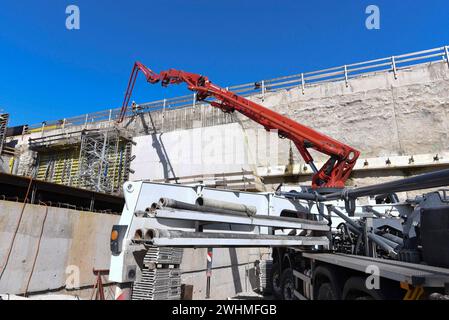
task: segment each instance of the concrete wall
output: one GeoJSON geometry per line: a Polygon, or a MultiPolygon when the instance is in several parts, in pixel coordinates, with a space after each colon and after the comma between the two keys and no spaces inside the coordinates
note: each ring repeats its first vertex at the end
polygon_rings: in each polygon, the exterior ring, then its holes
{"type": "MultiPolygon", "coordinates": [[[[38,254],[28,291],[29,293],[64,292],[90,299],[95,279],[91,269],[109,269],[110,259],[109,237],[112,226],[118,222],[119,216],[77,211],[69,209],[50,207],[40,206],[27,204],[20,225],[6,269],[0,281],[0,293],[24,294],[38,248],[38,243],[42,228],[44,226],[38,254]],[[69,287],[75,268],[79,268],[79,285],[82,290],[65,291],[67,278],[69,287]]],[[[214,249],[212,281],[212,298],[223,299],[257,287],[254,268],[254,261],[259,259],[266,249],[231,249],[214,249]]],[[[193,285],[194,291],[193,299],[204,299],[206,284],[206,249],[185,249],[182,266],[182,283],[193,285]]],[[[0,201],[0,272],[5,266],[6,258],[23,205],[16,202],[0,201]]]]}
{"type": "MultiPolygon", "coordinates": [[[[24,293],[38,247],[38,243],[42,228],[44,226],[43,232],[35,267],[29,287],[29,292],[49,291],[63,289],[66,284],[67,277],[73,272],[74,268],[79,268],[80,287],[93,285],[96,281],[91,269],[108,269],[110,260],[109,238],[112,225],[118,222],[119,216],[77,211],[69,209],[50,207],[41,206],[27,204],[23,216],[6,269],[0,281],[0,293],[20,294],[24,293]]],[[[14,202],[0,201],[0,251],[1,271],[5,266],[6,256],[9,248],[19,219],[23,204],[14,202]]]]}
{"type": "MultiPolygon", "coordinates": [[[[150,179],[159,179],[206,174],[216,174],[238,172],[245,170],[255,170],[257,163],[257,150],[252,147],[259,145],[265,147],[264,143],[257,144],[254,140],[258,135],[268,143],[270,138],[264,129],[248,134],[238,122],[215,126],[181,130],[136,137],[132,140],[136,143],[132,150],[132,155],[136,158],[132,161],[131,169],[135,172],[129,176],[131,180],[150,179]]],[[[263,160],[269,159],[270,154],[263,155],[263,160]]],[[[274,163],[276,160],[277,153],[272,153],[274,163]]],[[[277,136],[271,140],[277,142],[277,136]]]]}
{"type": "MultiPolygon", "coordinates": [[[[213,265],[211,281],[211,299],[225,299],[242,292],[250,292],[258,287],[258,280],[255,271],[254,262],[261,259],[263,257],[267,258],[268,249],[250,248],[215,248],[213,251],[213,265]]],[[[206,291],[206,249],[185,249],[181,267],[182,271],[182,283],[186,284],[193,285],[193,299],[205,299],[206,291]]]]}

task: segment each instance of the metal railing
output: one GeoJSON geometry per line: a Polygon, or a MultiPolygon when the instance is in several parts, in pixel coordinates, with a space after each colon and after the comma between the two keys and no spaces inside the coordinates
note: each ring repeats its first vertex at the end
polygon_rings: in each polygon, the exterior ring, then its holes
{"type": "MultiPolygon", "coordinates": [[[[294,88],[300,88],[304,94],[307,87],[314,85],[328,82],[343,81],[349,86],[349,80],[353,78],[364,76],[380,72],[391,72],[396,80],[399,71],[409,67],[421,64],[443,61],[449,65],[449,46],[448,46],[410,53],[367,61],[330,68],[271,79],[227,87],[230,90],[243,96],[260,95],[263,99],[265,94],[282,90],[288,90],[294,88]]],[[[37,132],[58,129],[63,129],[70,126],[89,125],[87,124],[104,121],[112,121],[116,119],[120,113],[120,107],[108,110],[91,113],[55,121],[48,121],[28,126],[27,132],[37,132]]],[[[201,104],[196,101],[195,94],[160,100],[138,105],[138,108],[134,109],[128,108],[127,116],[131,116],[137,113],[150,112],[160,110],[170,110],[188,107],[194,107],[201,104]]]]}

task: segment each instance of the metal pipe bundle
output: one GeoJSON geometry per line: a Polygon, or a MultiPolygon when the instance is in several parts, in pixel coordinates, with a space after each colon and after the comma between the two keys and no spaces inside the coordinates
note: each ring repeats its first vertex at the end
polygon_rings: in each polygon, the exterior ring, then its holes
{"type": "Polygon", "coordinates": [[[312,246],[321,245],[326,247],[330,244],[328,238],[324,236],[313,237],[299,236],[271,235],[225,232],[191,232],[172,230],[152,229],[151,234],[155,236],[142,240],[137,240],[157,246],[182,247],[260,247],[283,246],[312,246]]]}

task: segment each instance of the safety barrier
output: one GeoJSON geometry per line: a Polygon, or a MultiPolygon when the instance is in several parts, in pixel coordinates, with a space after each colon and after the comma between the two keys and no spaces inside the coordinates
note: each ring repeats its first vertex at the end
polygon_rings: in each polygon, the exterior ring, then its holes
{"type": "MultiPolygon", "coordinates": [[[[396,80],[400,70],[421,64],[442,61],[446,62],[449,67],[449,46],[448,46],[410,53],[367,61],[314,71],[243,84],[228,87],[228,89],[243,96],[259,95],[263,98],[265,94],[282,90],[286,90],[294,88],[300,88],[305,95],[305,89],[309,86],[322,83],[338,81],[345,81],[347,87],[350,79],[379,72],[391,72],[396,80]]],[[[91,113],[55,121],[48,121],[33,125],[28,126],[27,132],[36,132],[58,129],[62,129],[71,126],[87,125],[91,123],[106,121],[114,121],[120,113],[120,107],[108,110],[91,113]]],[[[138,105],[135,109],[129,108],[126,116],[131,116],[137,113],[150,112],[158,110],[170,110],[188,107],[194,107],[199,103],[196,99],[195,94],[154,101],[138,105]]]]}

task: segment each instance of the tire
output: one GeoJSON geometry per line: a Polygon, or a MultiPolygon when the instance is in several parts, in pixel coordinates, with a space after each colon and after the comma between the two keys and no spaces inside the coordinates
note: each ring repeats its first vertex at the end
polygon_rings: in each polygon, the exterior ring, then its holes
{"type": "Polygon", "coordinates": [[[342,294],[342,286],[340,278],[334,270],[334,269],[324,266],[318,266],[314,271],[314,299],[319,300],[341,300],[342,294]]]}
{"type": "Polygon", "coordinates": [[[326,282],[321,284],[318,290],[317,299],[318,300],[326,300],[324,301],[331,300],[338,300],[335,292],[333,288],[332,289],[332,285],[330,282],[326,282]]]}
{"type": "Polygon", "coordinates": [[[362,277],[350,277],[346,282],[343,291],[343,299],[346,300],[385,300],[385,298],[381,291],[377,289],[367,289],[365,283],[366,279],[362,277]]]}
{"type": "Polygon", "coordinates": [[[295,287],[295,283],[293,275],[293,270],[290,268],[288,268],[283,271],[281,278],[282,299],[285,300],[296,300],[296,298],[294,294],[295,287]]]}
{"type": "Polygon", "coordinates": [[[279,264],[277,263],[272,264],[270,279],[271,283],[271,287],[273,295],[276,299],[281,299],[282,295],[281,280],[281,275],[279,271],[279,264]]]}

